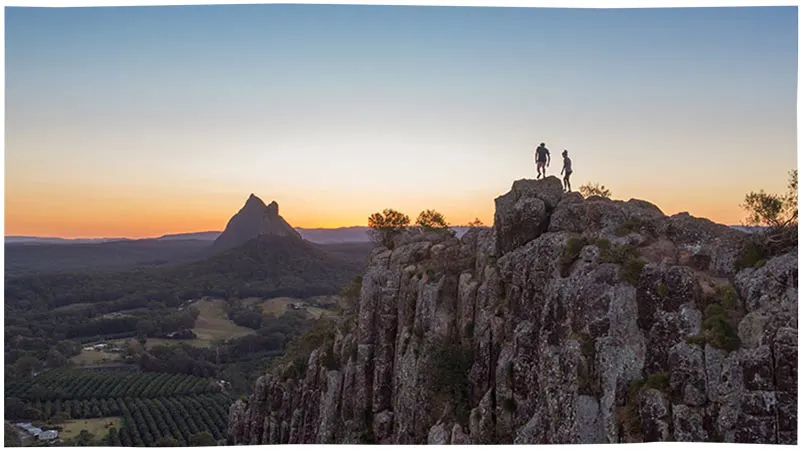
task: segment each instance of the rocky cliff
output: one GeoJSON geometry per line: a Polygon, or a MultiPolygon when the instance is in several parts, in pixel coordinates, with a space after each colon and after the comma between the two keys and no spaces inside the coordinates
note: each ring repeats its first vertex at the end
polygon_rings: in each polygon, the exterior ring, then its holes
{"type": "Polygon", "coordinates": [[[375,248],[363,278],[357,317],[342,322],[329,343],[312,352],[303,376],[271,374],[259,378],[253,396],[230,407],[229,444],[330,443],[431,444],[489,444],[607,443],[672,440],[795,444],[797,435],[797,250],[738,271],[735,263],[746,238],[743,233],[684,213],[667,217],[654,205],[640,200],[620,201],[562,193],[560,180],[550,177],[540,181],[518,180],[507,194],[497,198],[494,228],[474,229],[459,239],[445,233],[408,233],[397,238],[392,248],[375,248]]]}

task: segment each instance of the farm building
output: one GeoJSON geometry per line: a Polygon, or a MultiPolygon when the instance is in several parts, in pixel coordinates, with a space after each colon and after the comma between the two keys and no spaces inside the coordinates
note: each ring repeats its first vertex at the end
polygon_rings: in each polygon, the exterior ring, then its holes
{"type": "Polygon", "coordinates": [[[21,429],[23,430],[31,436],[35,437],[42,433],[43,430],[41,428],[34,426],[30,423],[17,423],[16,426],[21,429]]]}
{"type": "Polygon", "coordinates": [[[58,438],[58,430],[44,430],[29,423],[17,423],[16,426],[21,429],[29,436],[37,439],[43,441],[48,441],[53,440],[58,438]]]}
{"type": "Polygon", "coordinates": [[[58,431],[56,430],[45,430],[38,434],[37,438],[40,440],[45,441],[53,440],[58,438],[58,431]]]}

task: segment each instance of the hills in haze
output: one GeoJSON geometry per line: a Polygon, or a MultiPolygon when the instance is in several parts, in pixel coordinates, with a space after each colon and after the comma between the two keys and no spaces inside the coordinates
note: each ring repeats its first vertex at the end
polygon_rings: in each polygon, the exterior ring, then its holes
{"type": "MultiPolygon", "coordinates": [[[[5,241],[6,263],[6,276],[14,276],[37,273],[86,271],[111,271],[135,268],[153,268],[199,262],[246,245],[260,237],[275,237],[289,239],[299,253],[309,258],[308,247],[350,261],[365,257],[371,247],[365,227],[355,232],[347,229],[333,230],[296,230],[280,216],[278,205],[274,200],[268,205],[252,193],[243,206],[229,221],[224,232],[210,231],[164,235],[157,238],[138,239],[112,238],[83,239],[43,238],[28,236],[7,236],[5,241]]],[[[254,242],[253,246],[265,251],[264,242],[254,242]]],[[[279,245],[282,239],[272,239],[272,245],[279,245]]],[[[315,256],[324,259],[321,255],[315,256]]]]}

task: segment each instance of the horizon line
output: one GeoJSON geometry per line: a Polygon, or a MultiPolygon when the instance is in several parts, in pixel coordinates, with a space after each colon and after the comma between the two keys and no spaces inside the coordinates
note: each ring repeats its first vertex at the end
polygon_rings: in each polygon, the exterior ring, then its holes
{"type": "MultiPolygon", "coordinates": [[[[159,239],[164,237],[177,236],[188,234],[218,233],[221,234],[224,230],[206,230],[202,231],[193,231],[170,233],[161,234],[156,236],[117,236],[113,237],[103,236],[90,236],[68,237],[49,235],[22,235],[18,234],[4,235],[4,239],[13,238],[46,239],[55,239],[71,241],[82,240],[152,240],[159,239]]],[[[353,226],[331,227],[291,227],[296,230],[318,230],[331,231],[362,228],[365,229],[370,227],[366,225],[351,225],[353,226]]],[[[734,224],[719,224],[728,227],[761,228],[764,226],[755,225],[734,224]]],[[[449,225],[448,228],[469,228],[472,226],[466,225],[449,225]]],[[[484,225],[475,228],[491,228],[495,225],[484,225]]],[[[415,225],[409,225],[412,229],[415,225]]]]}

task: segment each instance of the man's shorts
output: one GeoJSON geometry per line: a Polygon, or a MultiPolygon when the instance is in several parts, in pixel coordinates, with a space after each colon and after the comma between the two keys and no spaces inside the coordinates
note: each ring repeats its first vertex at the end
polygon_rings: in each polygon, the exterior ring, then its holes
{"type": "Polygon", "coordinates": [[[546,166],[546,161],[537,161],[537,169],[540,168],[545,168],[546,166]]]}

